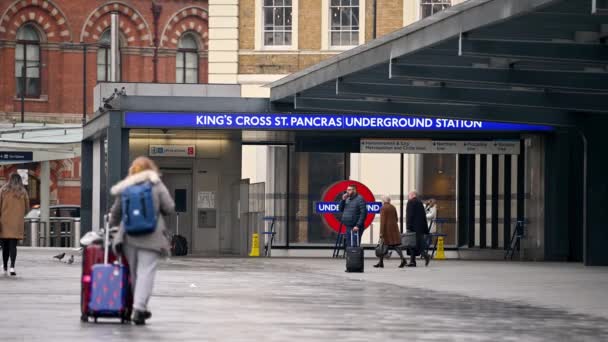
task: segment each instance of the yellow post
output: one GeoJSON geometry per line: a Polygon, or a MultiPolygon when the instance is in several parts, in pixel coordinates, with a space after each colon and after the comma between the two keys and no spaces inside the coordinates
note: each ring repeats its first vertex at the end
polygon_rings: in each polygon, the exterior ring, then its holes
{"type": "Polygon", "coordinates": [[[435,256],[434,259],[439,260],[444,260],[446,259],[444,251],[444,238],[442,237],[438,237],[437,246],[437,251],[435,256]]]}
{"type": "Polygon", "coordinates": [[[259,234],[255,233],[252,236],[252,247],[251,251],[249,255],[251,257],[258,257],[260,256],[259,241],[259,234]]]}

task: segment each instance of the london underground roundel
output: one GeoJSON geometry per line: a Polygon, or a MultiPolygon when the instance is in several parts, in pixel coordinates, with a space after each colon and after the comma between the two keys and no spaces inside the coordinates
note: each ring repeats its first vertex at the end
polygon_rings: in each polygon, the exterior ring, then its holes
{"type": "Polygon", "coordinates": [[[338,208],[343,195],[346,191],[348,186],[352,185],[356,186],[357,192],[365,201],[367,206],[368,212],[364,222],[364,228],[367,228],[372,222],[376,214],[380,212],[381,204],[380,202],[376,202],[372,192],[369,188],[360,182],[349,180],[342,180],[344,181],[339,181],[329,186],[322,195],[321,202],[317,202],[315,206],[315,210],[317,213],[322,214],[322,218],[325,223],[335,231],[339,232],[340,228],[345,233],[345,227],[341,227],[341,223],[339,218],[341,214],[338,208]]]}

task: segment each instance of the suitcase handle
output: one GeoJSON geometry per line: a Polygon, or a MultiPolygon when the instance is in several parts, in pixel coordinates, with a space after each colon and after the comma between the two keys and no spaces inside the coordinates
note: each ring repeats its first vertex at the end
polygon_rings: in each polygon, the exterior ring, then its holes
{"type": "Polygon", "coordinates": [[[353,232],[351,229],[351,246],[354,247],[360,247],[358,246],[359,244],[359,232],[353,232]],[[356,235],[357,237],[357,246],[354,245],[353,236],[356,235]]]}

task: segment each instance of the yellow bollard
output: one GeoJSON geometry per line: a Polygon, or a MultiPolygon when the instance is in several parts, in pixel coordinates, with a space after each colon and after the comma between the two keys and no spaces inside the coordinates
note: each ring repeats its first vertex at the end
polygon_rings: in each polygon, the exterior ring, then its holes
{"type": "Polygon", "coordinates": [[[251,251],[249,255],[251,257],[258,257],[260,256],[259,241],[259,234],[255,233],[252,236],[252,247],[251,251]]]}
{"type": "Polygon", "coordinates": [[[444,238],[442,237],[438,237],[437,244],[437,251],[435,256],[434,259],[439,260],[444,260],[446,259],[444,251],[444,238]]]}

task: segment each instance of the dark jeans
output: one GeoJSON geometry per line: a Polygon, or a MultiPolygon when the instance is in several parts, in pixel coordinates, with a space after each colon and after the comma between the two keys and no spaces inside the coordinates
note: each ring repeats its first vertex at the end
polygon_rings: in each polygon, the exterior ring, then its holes
{"type": "Polygon", "coordinates": [[[8,267],[9,256],[11,261],[11,267],[14,268],[17,254],[17,249],[18,239],[1,239],[0,241],[2,246],[3,267],[5,271],[8,267]]]}
{"type": "MultiPolygon", "coordinates": [[[[346,241],[346,246],[349,247],[351,246],[351,234],[354,232],[352,231],[354,227],[348,227],[347,225],[346,229],[346,233],[345,237],[346,241]]],[[[363,230],[359,229],[358,233],[352,236],[352,240],[355,244],[355,246],[360,246],[362,231],[363,230]]]]}

